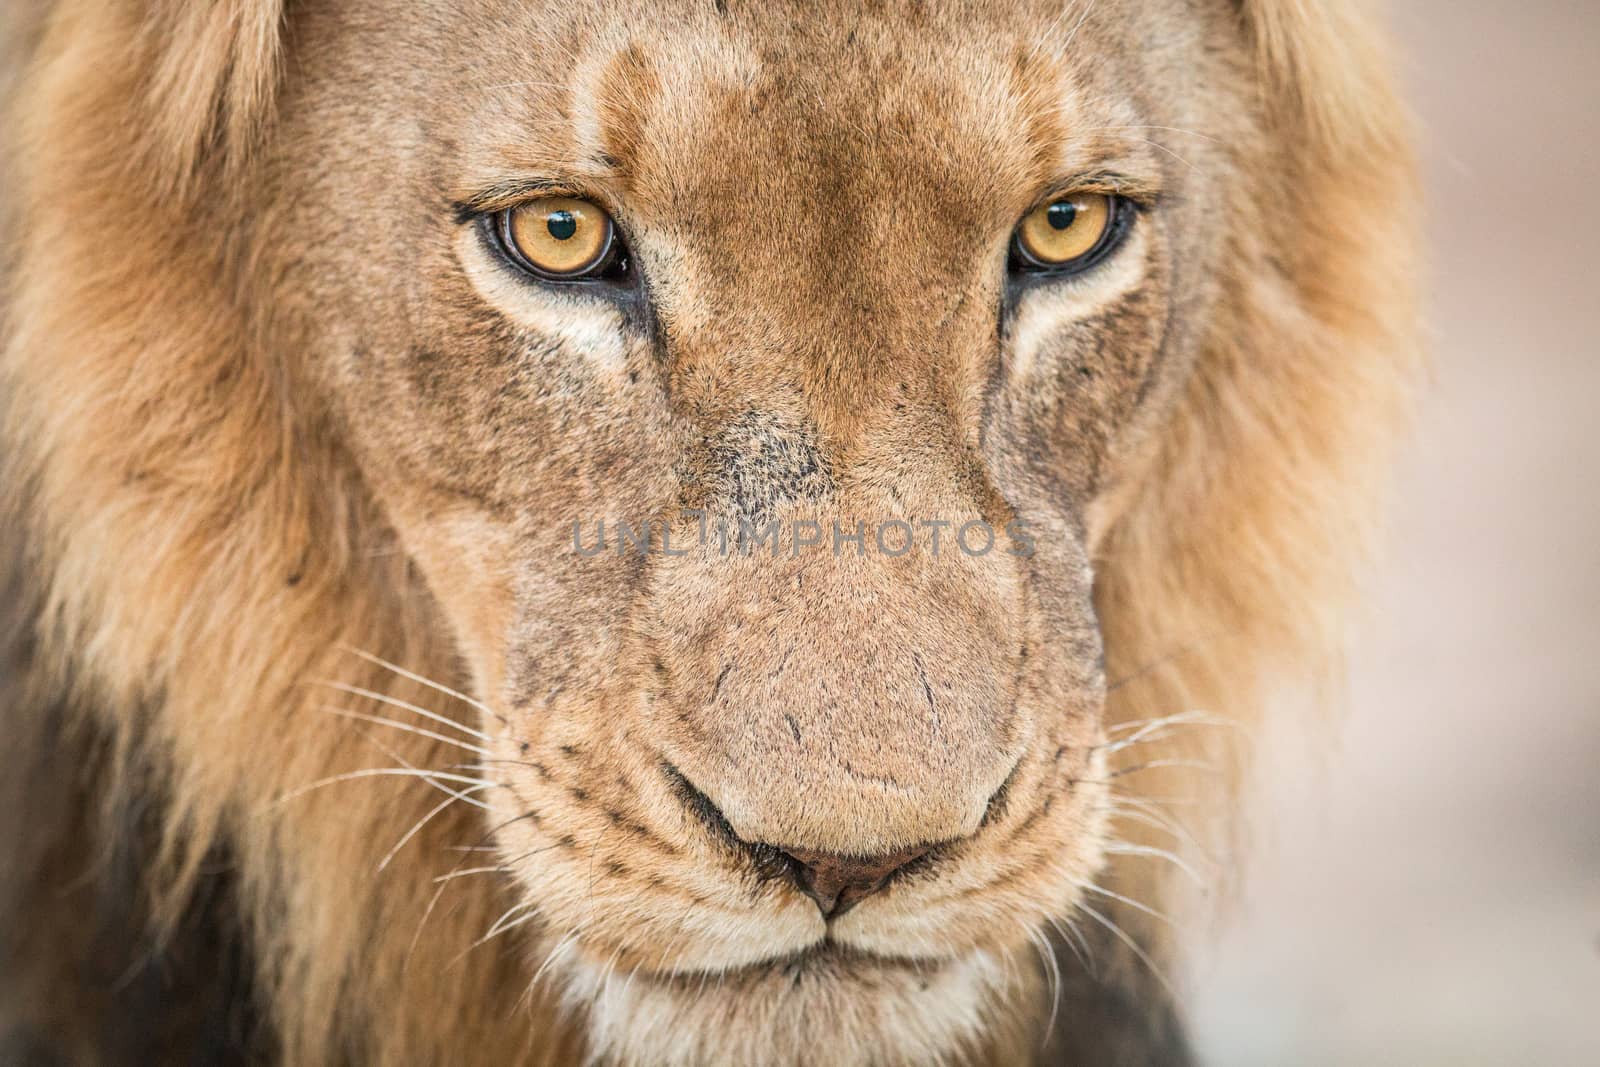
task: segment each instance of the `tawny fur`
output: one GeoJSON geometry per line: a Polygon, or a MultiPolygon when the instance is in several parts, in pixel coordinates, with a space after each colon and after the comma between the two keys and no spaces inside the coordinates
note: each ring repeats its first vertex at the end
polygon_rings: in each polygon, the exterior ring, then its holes
{"type": "MultiPolygon", "coordinates": [[[[1336,653],[1417,359],[1413,299],[1414,197],[1404,120],[1387,81],[1385,54],[1365,12],[1339,0],[933,4],[934,10],[648,4],[631,18],[556,4],[542,22],[522,4],[513,33],[492,14],[449,18],[446,5],[62,0],[17,7],[0,18],[0,41],[27,57],[8,82],[3,372],[7,493],[39,652],[21,689],[30,707],[65,701],[114,740],[113,768],[95,794],[109,809],[148,793],[165,796],[159,860],[148,873],[155,924],[176,924],[218,846],[233,856],[272,1031],[287,1063],[570,1063],[597,1053],[630,1062],[1009,1062],[1034,1054],[1050,1008],[1028,931],[1048,936],[1051,918],[1087,927],[1086,903],[1136,934],[1155,968],[1171,961],[1170,931],[1106,897],[1071,897],[1069,887],[1091,882],[1155,907],[1171,899],[1172,864],[1135,846],[1183,851],[1161,824],[1172,811],[1140,800],[1184,793],[1233,826],[1228,776],[1198,778],[1172,762],[1234,767],[1237,730],[1181,725],[1151,730],[1144,743],[1105,757],[1106,744],[1179,712],[1251,728],[1275,680],[1321,678],[1336,653]],[[746,920],[697,917],[701,908],[731,915],[730,869],[655,779],[653,754],[628,748],[615,694],[649,688],[634,642],[658,639],[678,689],[703,695],[717,665],[689,623],[723,632],[743,590],[787,588],[760,567],[664,571],[671,594],[654,599],[627,626],[582,628],[608,609],[596,588],[531,592],[518,564],[558,554],[571,512],[536,528],[493,518],[509,494],[496,449],[516,451],[476,416],[496,399],[444,374],[439,403],[458,405],[463,422],[409,421],[352,381],[351,353],[365,341],[339,312],[396,292],[502,298],[461,243],[439,244],[414,279],[373,266],[340,277],[339,246],[389,237],[377,225],[352,231],[318,204],[363,189],[372,207],[350,215],[364,224],[391,195],[365,169],[363,110],[384,94],[511,93],[453,132],[468,144],[504,131],[551,139],[575,164],[599,135],[608,153],[645,159],[663,129],[739,128],[734,116],[694,113],[701,78],[764,80],[772,97],[807,72],[748,44],[804,20],[816,39],[939,52],[977,101],[1003,70],[1038,75],[1040,99],[1006,98],[1046,138],[1078,137],[1088,157],[1138,153],[1171,193],[1212,196],[1208,233],[1138,246],[1167,296],[1176,357],[1060,417],[1085,443],[1062,484],[1093,492],[1078,501],[1076,546],[1060,561],[1061,605],[1085,598],[1068,639],[1017,609],[1013,576],[856,569],[837,578],[842,587],[880,589],[878,609],[919,642],[937,649],[951,681],[951,715],[972,730],[950,746],[945,775],[994,787],[977,752],[1029,737],[1011,811],[1037,809],[1056,781],[1046,748],[1078,759],[1083,784],[1010,852],[979,833],[951,862],[957,884],[977,886],[982,871],[1016,869],[962,918],[927,932],[927,944],[960,951],[928,980],[913,969],[781,975],[737,970],[749,947],[810,929],[805,899],[775,887],[754,890],[746,920]],[[960,705],[980,679],[1009,671],[948,636],[1032,637],[1054,656],[1048,685],[1020,701],[1032,717],[1002,738],[981,708],[960,705]],[[410,776],[329,781],[369,769],[516,764],[523,778],[446,807],[383,863],[404,834],[447,797],[410,776]],[[1095,87],[1142,72],[1129,97],[1150,104],[1113,128],[1078,131],[1054,109],[1096,110],[1095,87]],[[361,57],[368,41],[479,40],[487,58],[470,71],[415,47],[389,67],[361,57]],[[538,721],[510,709],[519,674],[509,650],[575,648],[571,676],[526,679],[538,721]],[[1166,29],[1158,54],[1206,56],[1204,68],[1154,70],[1134,64],[1130,26],[1166,29]],[[735,969],[710,982],[645,977],[694,954],[735,969]],[[573,54],[526,64],[495,49],[543,40],[573,54]],[[397,712],[356,690],[423,707],[471,729],[397,712]],[[338,714],[387,717],[452,738],[457,745],[338,714]],[[526,605],[558,604],[551,622],[567,645],[540,632],[526,605]],[[990,52],[959,27],[1000,27],[990,52]],[[1187,263],[1205,264],[1205,283],[1170,281],[1187,263]],[[549,79],[580,88],[568,99],[539,93],[549,79]]],[[[607,439],[665,456],[683,443],[654,400],[631,398],[667,383],[711,412],[719,387],[768,401],[833,441],[875,441],[841,397],[891,389],[896,367],[842,367],[836,340],[817,339],[792,390],[770,364],[744,369],[725,354],[776,352],[821,308],[802,269],[749,251],[750,290],[716,290],[692,258],[722,244],[712,203],[698,238],[667,271],[669,242],[642,237],[671,319],[662,330],[702,383],[652,378],[644,343],[517,302],[523,327],[586,350],[614,395],[607,439]],[[766,319],[731,322],[717,301],[747,297],[766,319]]],[[[938,288],[885,284],[856,322],[891,351],[897,343],[929,352],[930,322],[948,313],[941,350],[966,376],[967,390],[915,396],[928,411],[953,412],[902,489],[932,508],[1004,517],[1005,501],[962,498],[952,471],[995,334],[998,281],[969,305],[929,306],[938,288]]],[[[461,181],[430,169],[441,156],[420,125],[389,225],[429,212],[443,232],[461,181]]],[[[874,849],[905,843],[909,814],[864,816],[868,829],[771,814],[772,833],[816,837],[830,849],[866,832],[874,849]]],[[[989,158],[978,123],[963,125],[925,98],[918,119],[952,153],[950,171],[978,172],[989,158]]],[[[1023,307],[1012,354],[1043,374],[1056,351],[1058,304],[1023,307]]],[[[774,146],[732,141],[687,170],[762,181],[774,146]]],[[[830,627],[871,627],[803,601],[814,678],[834,669],[830,627]]],[[[740,758],[715,787],[738,824],[732,798],[786,787],[774,773],[740,758]]],[[[908,927],[892,913],[862,906],[851,935],[891,956],[908,927]]],[[[563,492],[572,472],[557,458],[516,452],[534,494],[563,492]]],[[[657,485],[637,480],[624,498],[574,497],[615,514],[654,513],[657,485]]],[[[1036,173],[1013,159],[985,180],[1024,210],[1036,173]]],[[[937,793],[946,826],[971,833],[971,796],[937,793]]],[[[686,194],[647,169],[629,193],[639,202],[686,194]]],[[[1156,287],[1148,278],[1109,274],[1107,304],[1156,287]]],[[[1021,427],[1041,412],[1021,389],[999,424],[1021,427]]],[[[490,342],[433,324],[418,347],[490,342]]],[[[642,729],[694,759],[693,745],[641,712],[642,729]]],[[[769,658],[773,641],[748,638],[732,654],[769,658]]],[[[896,455],[914,455],[915,428],[891,432],[896,455]]],[[[887,772],[916,776],[915,760],[889,758],[887,772]]]]}

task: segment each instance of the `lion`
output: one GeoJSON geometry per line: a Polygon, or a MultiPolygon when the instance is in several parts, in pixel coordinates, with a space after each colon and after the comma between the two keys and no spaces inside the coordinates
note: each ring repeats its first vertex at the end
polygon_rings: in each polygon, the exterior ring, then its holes
{"type": "Polygon", "coordinates": [[[5,13],[3,448],[9,581],[0,944],[0,1059],[75,1063],[500,1064],[1188,1063],[1169,914],[1232,876],[1244,740],[1280,688],[1329,682],[1420,360],[1414,299],[1416,194],[1407,130],[1377,20],[1347,0],[958,0],[864,5],[811,1],[30,0],[5,13]]]}

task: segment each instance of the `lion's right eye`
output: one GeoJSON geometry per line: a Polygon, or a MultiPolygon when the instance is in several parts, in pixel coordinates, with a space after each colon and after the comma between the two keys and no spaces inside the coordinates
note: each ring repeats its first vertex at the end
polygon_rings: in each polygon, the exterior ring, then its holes
{"type": "Polygon", "coordinates": [[[495,218],[495,231],[504,252],[514,264],[538,278],[549,281],[564,281],[594,278],[604,274],[618,263],[619,243],[611,217],[601,208],[589,201],[570,198],[549,197],[536,200],[499,212],[495,218]]]}
{"type": "Polygon", "coordinates": [[[1062,276],[1080,273],[1095,266],[1114,250],[1129,228],[1132,214],[1129,203],[1121,197],[1098,193],[1075,193],[1058,197],[1030,212],[1017,227],[1012,246],[1012,261],[1014,268],[1022,271],[1062,276]]]}

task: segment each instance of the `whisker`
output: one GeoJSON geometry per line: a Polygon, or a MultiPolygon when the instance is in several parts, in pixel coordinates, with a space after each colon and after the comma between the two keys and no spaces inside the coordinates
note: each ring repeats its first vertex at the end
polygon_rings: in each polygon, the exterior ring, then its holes
{"type": "Polygon", "coordinates": [[[539,914],[533,902],[521,901],[512,906],[496,920],[487,933],[469,945],[450,961],[450,967],[458,964],[475,949],[503,934],[538,918],[539,914]]]}
{"type": "Polygon", "coordinates": [[[1116,893],[1094,883],[1078,883],[1078,887],[1083,890],[1096,893],[1126,905],[1159,920],[1175,929],[1179,929],[1178,924],[1171,918],[1165,914],[1143,903],[1121,894],[1116,893]]]}
{"type": "Polygon", "coordinates": [[[1030,943],[1039,954],[1044,965],[1051,1008],[1048,1024],[1041,1038],[1041,1048],[1053,1031],[1059,1008],[1062,990],[1062,982],[1058,962],[1046,939],[1036,929],[1024,925],[1030,943]]]}
{"type": "Polygon", "coordinates": [[[408,732],[463,749],[479,755],[490,755],[487,750],[439,733],[386,718],[353,711],[331,705],[317,705],[316,709],[336,716],[388,727],[408,732]]]}
{"type": "MultiPolygon", "coordinates": [[[[478,771],[483,769],[470,764],[455,763],[442,768],[417,768],[415,764],[393,749],[379,741],[376,737],[368,735],[364,738],[367,742],[404,767],[410,769],[424,769],[430,777],[426,780],[431,787],[450,796],[463,799],[468,803],[487,811],[491,809],[486,804],[475,799],[461,797],[460,793],[437,779],[439,775],[462,770],[478,771]]],[[[504,785],[479,776],[476,780],[487,785],[504,785]]]]}
{"type": "Polygon", "coordinates": [[[487,743],[494,740],[491,736],[448,717],[411,703],[380,692],[346,683],[327,680],[317,680],[314,684],[324,685],[339,691],[373,700],[418,714],[437,723],[453,728],[487,743]]]}
{"type": "MultiPolygon", "coordinates": [[[[417,927],[409,944],[405,958],[405,965],[408,966],[418,944],[425,925],[431,916],[448,885],[447,881],[436,879],[439,883],[418,921],[417,927]]],[[[459,863],[456,869],[460,870],[459,863]]]]}
{"type": "Polygon", "coordinates": [[[1157,810],[1152,810],[1141,803],[1138,798],[1125,797],[1112,801],[1112,818],[1126,819],[1165,832],[1181,843],[1201,853],[1209,864],[1215,866],[1217,861],[1201,844],[1198,839],[1179,823],[1164,816],[1157,810]]]}
{"type": "Polygon", "coordinates": [[[546,955],[544,960],[536,970],[529,984],[530,992],[539,982],[546,970],[563,951],[575,942],[585,928],[585,923],[579,923],[566,933],[546,955]]]}
{"type": "Polygon", "coordinates": [[[528,901],[520,901],[514,904],[495,921],[484,936],[485,940],[496,935],[503,929],[508,921],[512,921],[512,917],[525,912],[533,907],[532,903],[528,901]]]}
{"type": "Polygon", "coordinates": [[[490,706],[468,695],[367,652],[347,645],[340,645],[341,648],[374,665],[382,667],[397,675],[454,698],[485,714],[492,716],[508,727],[510,723],[490,706]]]}
{"type": "Polygon", "coordinates": [[[1235,720],[1197,710],[1193,710],[1161,716],[1119,721],[1108,728],[1115,733],[1143,726],[1167,726],[1184,725],[1230,727],[1240,726],[1235,720]]]}
{"type": "Polygon", "coordinates": [[[612,828],[608,825],[602,828],[596,836],[588,858],[588,875],[587,902],[592,916],[594,905],[594,898],[598,877],[596,870],[596,861],[599,848],[607,832],[612,828]]]}
{"type": "MultiPolygon", "coordinates": [[[[376,868],[378,872],[383,872],[401,849],[432,820],[450,806],[459,801],[471,801],[471,795],[494,787],[488,783],[457,792],[454,796],[448,797],[437,805],[416,822],[396,843],[384,856],[376,868]]],[[[479,806],[489,811],[487,806],[480,803],[479,806]]]]}
{"type": "Polygon", "coordinates": [[[619,944],[607,963],[600,984],[591,1000],[591,1006],[596,1003],[601,997],[609,994],[609,985],[617,962],[624,947],[619,944]]]}
{"type": "Polygon", "coordinates": [[[1140,945],[1117,924],[1086,904],[1080,901],[1076,907],[1098,922],[1127,946],[1141,962],[1147,966],[1175,1003],[1182,1003],[1176,991],[1166,977],[1140,945]]]}
{"type": "Polygon", "coordinates": [[[496,922],[489,932],[468,946],[451,961],[451,966],[458,964],[475,949],[504,934],[539,918],[539,912],[532,903],[523,902],[516,905],[496,922]],[[525,911],[515,919],[507,920],[512,913],[519,910],[525,911]]]}
{"type": "Polygon", "coordinates": [[[493,786],[504,786],[501,782],[486,782],[480,778],[471,778],[464,776],[409,767],[405,768],[370,768],[344,773],[319,780],[295,789],[271,802],[269,810],[286,803],[317,789],[344,782],[377,777],[409,777],[432,781],[436,779],[474,785],[493,786]]]}
{"type": "Polygon", "coordinates": [[[1204,799],[1195,797],[1131,794],[1112,789],[1110,794],[1114,800],[1122,802],[1137,800],[1153,804],[1163,808],[1168,807],[1200,808],[1208,802],[1204,799]]]}
{"type": "Polygon", "coordinates": [[[1049,44],[1051,39],[1067,18],[1071,16],[1077,9],[1077,3],[1072,3],[1063,7],[1051,24],[1036,36],[1034,43],[1028,54],[1030,58],[1040,55],[1049,44]]]}
{"type": "Polygon", "coordinates": [[[1133,138],[1145,143],[1175,160],[1190,170],[1194,174],[1199,175],[1203,173],[1197,166],[1182,155],[1156,140],[1148,138],[1133,138]]]}
{"type": "Polygon", "coordinates": [[[1147,739],[1163,736],[1163,732],[1179,726],[1211,727],[1241,729],[1238,722],[1203,712],[1191,711],[1156,718],[1133,720],[1112,724],[1106,728],[1106,733],[1113,736],[1132,730],[1132,735],[1095,747],[1114,752],[1147,739]]]}
{"type": "Polygon", "coordinates": [[[1107,845],[1103,850],[1110,855],[1122,855],[1162,859],[1171,863],[1193,880],[1201,888],[1207,888],[1209,883],[1197,873],[1180,857],[1170,851],[1151,846],[1133,844],[1119,841],[1107,845]]]}
{"type": "Polygon", "coordinates": [[[435,876],[432,880],[435,884],[465,877],[488,873],[508,873],[508,869],[500,865],[455,870],[443,875],[435,876]]]}
{"type": "Polygon", "coordinates": [[[1180,769],[1200,771],[1209,774],[1219,775],[1223,773],[1213,765],[1203,761],[1180,759],[1158,759],[1110,771],[1104,780],[1110,781],[1133,774],[1155,769],[1180,769]]]}
{"type": "MultiPolygon", "coordinates": [[[[408,963],[415,950],[427,921],[431,916],[448,885],[451,877],[462,870],[462,865],[468,860],[463,856],[449,874],[435,880],[438,884],[419,921],[408,948],[406,958],[408,963]]],[[[528,817],[534,813],[529,811],[504,820],[489,829],[475,846],[451,846],[452,850],[469,854],[481,851],[498,852],[497,847],[484,844],[502,829],[528,817]]],[[[526,853],[508,862],[515,862],[532,853],[526,853]]]]}
{"type": "Polygon", "coordinates": [[[1096,7],[1098,0],[1088,0],[1080,17],[1060,47],[1063,53],[1073,42],[1096,7]]]}
{"type": "Polygon", "coordinates": [[[1066,918],[1050,917],[1049,922],[1086,970],[1093,977],[1098,977],[1090,946],[1075,923],[1066,918]]]}

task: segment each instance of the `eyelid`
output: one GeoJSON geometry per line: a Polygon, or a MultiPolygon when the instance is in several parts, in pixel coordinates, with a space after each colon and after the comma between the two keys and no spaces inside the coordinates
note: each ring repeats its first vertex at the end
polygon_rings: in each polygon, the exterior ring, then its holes
{"type": "Polygon", "coordinates": [[[1024,218],[1033,211],[1055,201],[1083,194],[1095,194],[1120,197],[1140,211],[1151,210],[1158,206],[1165,194],[1159,184],[1115,172],[1093,170],[1052,184],[1044,195],[1033,201],[1023,213],[1024,218]]]}
{"type": "Polygon", "coordinates": [[[541,199],[566,198],[590,201],[602,209],[616,223],[621,213],[621,204],[610,191],[580,180],[545,177],[533,178],[513,178],[491,183],[465,198],[450,202],[458,222],[463,224],[541,199]]]}

